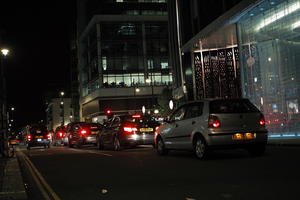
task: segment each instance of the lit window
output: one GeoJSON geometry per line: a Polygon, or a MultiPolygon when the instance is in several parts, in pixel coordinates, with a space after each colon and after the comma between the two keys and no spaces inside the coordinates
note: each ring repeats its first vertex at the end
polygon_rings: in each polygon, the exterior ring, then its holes
{"type": "Polygon", "coordinates": [[[102,66],[104,71],[108,70],[107,69],[107,57],[102,57],[102,66]]]}
{"type": "Polygon", "coordinates": [[[148,65],[147,63],[148,67],[148,69],[153,69],[153,65],[154,67],[153,63],[153,59],[148,59],[147,61],[148,65]]]}
{"type": "Polygon", "coordinates": [[[161,69],[168,69],[168,62],[166,61],[161,61],[161,69]]]}

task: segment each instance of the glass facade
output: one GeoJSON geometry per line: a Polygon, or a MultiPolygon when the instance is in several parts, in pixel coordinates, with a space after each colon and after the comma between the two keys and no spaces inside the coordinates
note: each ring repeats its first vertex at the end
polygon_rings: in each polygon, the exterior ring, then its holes
{"type": "Polygon", "coordinates": [[[85,42],[86,52],[83,54],[84,68],[81,74],[81,78],[83,85],[82,96],[86,96],[100,87],[108,88],[115,87],[131,87],[147,85],[146,79],[150,79],[152,85],[171,85],[172,81],[172,77],[171,70],[168,63],[168,37],[167,22],[103,22],[99,24],[100,30],[99,44],[97,38],[96,28],[91,31],[85,42]]]}
{"type": "Polygon", "coordinates": [[[242,90],[243,96],[250,99],[265,115],[268,130],[271,135],[291,135],[300,134],[300,116],[299,112],[300,94],[300,70],[299,66],[300,60],[300,1],[297,0],[264,1],[250,11],[239,20],[238,25],[238,30],[242,85],[242,90]]]}

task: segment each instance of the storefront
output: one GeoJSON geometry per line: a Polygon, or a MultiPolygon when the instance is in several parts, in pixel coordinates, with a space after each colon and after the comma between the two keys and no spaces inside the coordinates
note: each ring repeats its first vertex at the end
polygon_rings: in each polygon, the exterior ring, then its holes
{"type": "Polygon", "coordinates": [[[192,47],[192,53],[194,80],[194,95],[195,99],[211,97],[220,97],[229,98],[241,96],[249,99],[264,113],[270,135],[300,136],[300,116],[299,112],[300,92],[300,45],[300,0],[265,0],[263,1],[244,1],[222,16],[217,20],[207,27],[191,40],[182,50],[186,50],[188,46],[192,47]]]}

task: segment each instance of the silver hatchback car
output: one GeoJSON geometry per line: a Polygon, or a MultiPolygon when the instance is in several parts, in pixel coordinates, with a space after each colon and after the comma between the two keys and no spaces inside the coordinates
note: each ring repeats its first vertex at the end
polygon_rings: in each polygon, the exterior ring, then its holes
{"type": "Polygon", "coordinates": [[[205,100],[190,102],[183,105],[176,109],[165,122],[159,127],[155,133],[155,146],[159,155],[164,155],[168,153],[168,150],[193,150],[198,158],[202,159],[206,158],[209,151],[213,149],[232,148],[245,148],[253,155],[261,155],[264,153],[267,142],[267,131],[263,114],[247,99],[205,99],[205,100]]]}

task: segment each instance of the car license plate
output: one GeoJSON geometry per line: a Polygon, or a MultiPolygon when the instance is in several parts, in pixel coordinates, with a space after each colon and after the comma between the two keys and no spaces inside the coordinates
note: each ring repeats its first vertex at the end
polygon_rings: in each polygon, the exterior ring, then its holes
{"type": "Polygon", "coordinates": [[[256,138],[256,134],[254,133],[237,133],[233,135],[232,138],[234,140],[251,140],[256,138]]]}
{"type": "Polygon", "coordinates": [[[35,138],[43,138],[43,136],[35,136],[35,138]]]}
{"type": "Polygon", "coordinates": [[[37,139],[38,142],[41,142],[43,140],[41,139],[37,139]]]}
{"type": "Polygon", "coordinates": [[[91,131],[91,134],[98,134],[100,132],[98,131],[91,131]]]}
{"type": "Polygon", "coordinates": [[[153,130],[153,128],[140,128],[140,132],[152,132],[153,130]]]}

